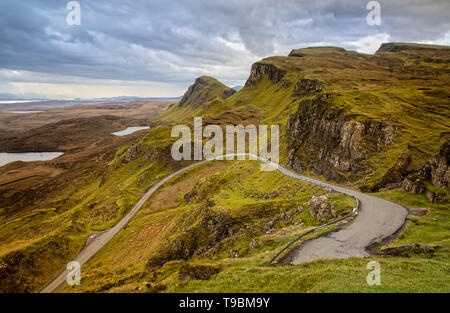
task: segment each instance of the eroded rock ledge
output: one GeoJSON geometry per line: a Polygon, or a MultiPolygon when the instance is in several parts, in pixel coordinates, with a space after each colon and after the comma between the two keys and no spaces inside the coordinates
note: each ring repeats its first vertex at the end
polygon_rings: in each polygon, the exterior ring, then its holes
{"type": "Polygon", "coordinates": [[[289,148],[287,166],[299,172],[311,170],[329,180],[340,182],[347,180],[356,180],[366,173],[363,161],[375,153],[392,144],[395,139],[396,126],[389,122],[362,122],[345,115],[344,111],[333,108],[328,96],[320,94],[312,99],[302,100],[299,104],[297,112],[290,116],[287,123],[286,132],[289,148]]]}
{"type": "Polygon", "coordinates": [[[251,70],[250,75],[245,85],[246,86],[253,86],[257,84],[261,80],[263,76],[267,74],[270,81],[274,84],[280,82],[286,73],[286,71],[279,68],[274,65],[258,62],[253,64],[251,70]]]}
{"type": "Polygon", "coordinates": [[[443,193],[436,190],[430,190],[426,183],[445,188],[450,189],[450,142],[447,141],[441,148],[438,154],[434,156],[417,172],[409,175],[403,180],[402,185],[403,191],[413,194],[425,193],[429,201],[435,203],[446,202],[446,195],[443,193]]]}

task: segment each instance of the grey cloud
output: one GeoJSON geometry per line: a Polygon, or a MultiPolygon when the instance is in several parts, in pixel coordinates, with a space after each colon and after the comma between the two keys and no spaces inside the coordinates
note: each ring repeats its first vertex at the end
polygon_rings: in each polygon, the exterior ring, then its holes
{"type": "Polygon", "coordinates": [[[235,0],[223,1],[151,0],[102,0],[92,1],[80,0],[82,11],[82,26],[70,26],[66,25],[66,0],[32,0],[28,1],[1,1],[0,6],[0,68],[102,79],[161,81],[188,85],[195,76],[215,71],[225,80],[236,81],[245,79],[244,68],[249,69],[251,63],[280,49],[284,51],[323,42],[354,49],[351,43],[364,37],[382,33],[389,34],[394,41],[422,41],[439,39],[450,31],[450,0],[421,1],[417,0],[381,0],[383,25],[375,27],[366,25],[366,0],[347,1],[335,0],[308,1],[304,0],[235,0]],[[236,35],[248,51],[235,49],[225,42],[236,40],[236,35]]]}

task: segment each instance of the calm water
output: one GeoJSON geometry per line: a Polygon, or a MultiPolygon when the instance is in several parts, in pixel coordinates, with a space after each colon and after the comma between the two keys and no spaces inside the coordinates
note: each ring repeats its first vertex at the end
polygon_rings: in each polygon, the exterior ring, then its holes
{"type": "Polygon", "coordinates": [[[147,126],[144,126],[140,127],[128,127],[124,130],[117,132],[111,133],[114,135],[119,136],[123,136],[128,135],[137,131],[145,129],[149,129],[149,127],[147,126]]]}
{"type": "Polygon", "coordinates": [[[26,114],[37,113],[44,112],[42,111],[4,111],[5,113],[20,114],[26,114]]]}
{"type": "Polygon", "coordinates": [[[0,153],[0,166],[2,166],[8,163],[16,161],[22,161],[26,162],[37,161],[46,161],[54,159],[62,155],[64,153],[60,152],[29,152],[25,153],[0,153]]]}
{"type": "Polygon", "coordinates": [[[43,101],[41,100],[0,100],[0,104],[8,104],[25,103],[29,103],[43,101]]]}

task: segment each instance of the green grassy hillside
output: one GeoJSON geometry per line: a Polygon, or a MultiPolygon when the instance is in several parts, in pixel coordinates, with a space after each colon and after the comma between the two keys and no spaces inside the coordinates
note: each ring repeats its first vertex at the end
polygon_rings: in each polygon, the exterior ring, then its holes
{"type": "MultiPolygon", "coordinates": [[[[91,232],[107,229],[123,217],[150,186],[169,173],[185,166],[190,162],[175,162],[170,155],[171,144],[177,139],[170,136],[171,126],[180,123],[192,124],[194,116],[202,116],[204,124],[280,124],[280,161],[297,171],[361,188],[412,207],[428,207],[432,211],[427,217],[411,217],[397,244],[423,243],[440,246],[424,252],[409,248],[409,259],[394,255],[376,258],[387,272],[383,287],[371,290],[365,281],[367,260],[356,259],[319,261],[297,266],[266,266],[266,262],[288,241],[318,223],[310,214],[306,202],[312,196],[328,192],[322,189],[288,179],[275,172],[264,173],[252,162],[215,162],[184,174],[164,186],[111,242],[83,267],[82,285],[63,291],[157,291],[281,291],[285,292],[312,291],[446,291],[448,248],[448,203],[430,203],[424,195],[409,195],[398,189],[404,177],[418,170],[449,140],[450,130],[448,47],[434,47],[423,45],[389,44],[372,56],[333,47],[297,49],[287,57],[279,56],[267,58],[253,65],[245,88],[234,94],[225,86],[213,79],[203,77],[192,85],[182,100],[151,121],[153,129],[91,157],[91,171],[67,179],[64,190],[54,187],[59,197],[52,199],[44,197],[45,189],[35,188],[39,207],[24,205],[24,215],[2,220],[0,226],[0,270],[3,291],[38,291],[75,256],[91,232]]],[[[352,199],[339,194],[329,194],[329,204],[334,204],[339,216],[353,206],[352,199]]]]}
{"type": "Polygon", "coordinates": [[[219,101],[227,98],[237,92],[233,89],[226,86],[214,78],[207,76],[201,76],[195,80],[195,81],[188,89],[179,102],[171,105],[166,111],[159,115],[154,119],[154,123],[158,124],[170,122],[179,122],[185,117],[189,117],[205,108],[206,104],[209,102],[219,101]]]}
{"type": "Polygon", "coordinates": [[[295,236],[320,224],[309,212],[308,200],[313,196],[328,194],[329,203],[334,206],[335,216],[330,215],[322,223],[329,221],[349,213],[356,204],[353,198],[340,194],[329,194],[321,188],[291,179],[277,172],[260,172],[259,165],[256,161],[216,161],[184,174],[180,177],[173,179],[154,195],[125,228],[83,268],[84,282],[79,286],[65,288],[66,291],[132,291],[138,286],[148,289],[159,288],[169,282],[178,282],[178,271],[188,264],[220,264],[233,261],[232,253],[239,259],[263,253],[263,257],[255,261],[254,265],[263,266],[275,252],[295,236]]]}
{"type": "Polygon", "coordinates": [[[449,58],[450,48],[421,45],[389,44],[374,55],[368,55],[333,47],[311,48],[293,50],[288,57],[271,57],[254,64],[245,88],[227,99],[215,99],[193,111],[168,111],[174,121],[180,122],[192,119],[193,115],[205,117],[236,111],[258,110],[261,124],[280,124],[282,133],[282,159],[296,170],[323,176],[329,180],[351,183],[369,190],[376,190],[391,184],[400,183],[406,175],[417,170],[436,153],[450,137],[450,107],[448,103],[450,95],[449,85],[450,79],[449,58]],[[323,156],[317,153],[324,150],[323,156]]]}

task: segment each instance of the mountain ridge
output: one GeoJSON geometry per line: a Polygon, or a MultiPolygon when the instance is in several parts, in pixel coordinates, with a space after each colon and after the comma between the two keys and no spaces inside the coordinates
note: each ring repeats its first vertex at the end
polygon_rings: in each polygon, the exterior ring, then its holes
{"type": "Polygon", "coordinates": [[[398,187],[406,176],[420,169],[450,138],[448,99],[450,95],[447,85],[450,80],[449,59],[449,47],[420,44],[388,43],[382,45],[376,55],[366,55],[336,47],[312,47],[292,50],[288,57],[277,56],[266,58],[253,64],[244,88],[229,98],[211,101],[197,108],[195,115],[226,114],[240,108],[253,106],[262,112],[261,122],[282,124],[284,145],[283,158],[291,168],[302,172],[309,171],[335,181],[354,183],[365,190],[375,191],[385,187],[398,187]],[[425,131],[421,128],[425,117],[431,126],[425,131]]]}
{"type": "Polygon", "coordinates": [[[207,102],[212,100],[217,97],[221,99],[225,99],[230,96],[237,92],[233,89],[224,85],[216,79],[208,76],[201,76],[196,79],[194,83],[190,86],[179,102],[177,107],[188,107],[190,106],[194,108],[201,106],[207,102]]]}
{"type": "MultiPolygon", "coordinates": [[[[29,214],[12,219],[2,215],[4,223],[0,227],[2,272],[10,279],[12,289],[36,291],[73,258],[93,232],[108,229],[124,216],[151,186],[165,176],[187,165],[189,161],[175,162],[171,157],[171,146],[176,139],[171,136],[172,125],[180,123],[190,124],[195,116],[202,116],[205,123],[230,124],[242,123],[280,125],[280,161],[307,175],[325,178],[363,189],[411,207],[430,207],[432,212],[423,220],[410,222],[399,243],[419,242],[442,245],[448,244],[448,238],[442,235],[448,230],[448,190],[443,186],[436,186],[427,181],[422,182],[428,191],[438,195],[435,202],[429,201],[424,194],[410,195],[401,190],[403,178],[413,174],[429,162],[431,170],[430,179],[444,185],[447,149],[440,148],[448,141],[450,133],[448,100],[449,86],[448,52],[444,49],[405,50],[368,55],[333,47],[296,49],[294,55],[269,57],[254,63],[245,87],[229,96],[223,97],[224,87],[212,80],[212,88],[203,85],[208,96],[197,98],[198,92],[190,93],[181,106],[174,104],[151,121],[151,131],[133,134],[129,141],[109,153],[90,156],[93,177],[65,179],[70,191],[53,186],[53,193],[58,193],[58,199],[48,199],[42,186],[34,186],[34,206],[25,204],[22,209],[29,214]]],[[[255,275],[264,279],[279,277],[286,267],[261,267],[275,251],[310,227],[318,224],[308,203],[312,196],[326,196],[327,219],[333,218],[332,207],[339,216],[353,206],[352,200],[306,184],[296,184],[271,173],[263,173],[250,162],[228,162],[223,161],[188,173],[166,185],[99,254],[83,267],[83,284],[67,291],[132,291],[139,287],[148,291],[187,290],[194,285],[231,283],[223,288],[234,291],[238,285],[248,291],[254,291],[255,275]],[[177,272],[196,263],[209,264],[223,271],[209,281],[178,281],[177,272]]],[[[7,187],[0,195],[10,201],[22,195],[7,187]]],[[[393,266],[417,261],[392,258],[383,260],[393,266]]],[[[365,260],[348,260],[343,263],[365,268],[365,260]]],[[[295,276],[306,268],[288,268],[295,276]]],[[[336,263],[323,262],[307,266],[332,266],[336,263]]]]}

